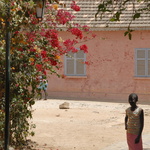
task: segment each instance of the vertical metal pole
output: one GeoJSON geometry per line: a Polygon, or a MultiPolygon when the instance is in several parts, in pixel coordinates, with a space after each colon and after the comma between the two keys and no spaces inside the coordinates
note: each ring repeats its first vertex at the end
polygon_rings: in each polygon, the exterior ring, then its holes
{"type": "Polygon", "coordinates": [[[6,81],[5,85],[6,83],[5,88],[5,137],[4,146],[4,150],[9,150],[9,121],[10,123],[9,118],[9,112],[10,96],[10,36],[9,25],[10,27],[9,18],[10,14],[9,1],[6,4],[7,13],[6,26],[6,40],[5,38],[6,42],[6,81]]]}

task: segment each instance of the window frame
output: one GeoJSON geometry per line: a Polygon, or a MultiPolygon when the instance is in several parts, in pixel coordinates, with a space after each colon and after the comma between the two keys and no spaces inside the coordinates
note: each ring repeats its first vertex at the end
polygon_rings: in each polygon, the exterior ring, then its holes
{"type": "Polygon", "coordinates": [[[148,51],[150,51],[150,48],[136,48],[135,51],[135,77],[148,77],[149,79],[150,75],[148,75],[148,61],[150,61],[150,58],[148,58],[148,51]],[[138,75],[138,68],[137,70],[138,66],[137,67],[138,63],[137,65],[138,60],[144,60],[145,62],[145,75],[138,75]],[[137,55],[138,50],[142,50],[145,51],[145,58],[138,58],[137,55]]]}
{"type": "MultiPolygon", "coordinates": [[[[84,65],[84,67],[83,70],[84,68],[83,72],[85,73],[81,74],[77,74],[77,67],[76,69],[77,65],[77,60],[82,59],[83,59],[84,63],[86,60],[86,53],[83,52],[84,56],[84,58],[77,58],[77,53],[79,52],[75,53],[71,53],[73,54],[73,58],[69,57],[66,55],[65,54],[65,58],[64,61],[65,59],[64,64],[64,72],[65,76],[79,77],[82,76],[80,77],[85,77],[86,75],[86,64],[82,64],[84,65]],[[74,70],[74,74],[67,74],[67,60],[73,60],[74,70]]],[[[78,51],[81,51],[79,48],[78,51]]]]}

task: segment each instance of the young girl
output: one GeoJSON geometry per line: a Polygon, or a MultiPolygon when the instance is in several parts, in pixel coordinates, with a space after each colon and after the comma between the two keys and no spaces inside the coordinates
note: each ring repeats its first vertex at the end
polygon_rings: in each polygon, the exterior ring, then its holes
{"type": "Polygon", "coordinates": [[[137,94],[133,93],[129,95],[128,103],[132,106],[126,109],[125,124],[125,128],[127,131],[127,141],[129,149],[130,150],[143,150],[142,141],[142,133],[144,125],[144,113],[143,109],[137,106],[138,97],[137,94]]]}

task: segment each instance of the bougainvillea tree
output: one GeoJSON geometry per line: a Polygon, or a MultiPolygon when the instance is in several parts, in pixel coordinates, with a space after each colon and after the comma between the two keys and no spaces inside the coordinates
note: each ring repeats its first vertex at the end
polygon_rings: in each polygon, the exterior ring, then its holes
{"type": "MultiPolygon", "coordinates": [[[[11,33],[11,44],[10,49],[11,59],[10,63],[11,67],[10,86],[10,143],[14,146],[21,146],[25,143],[26,139],[29,135],[34,135],[32,129],[34,126],[29,119],[33,118],[32,117],[32,105],[34,105],[36,97],[40,91],[39,91],[37,87],[39,84],[38,76],[43,76],[47,79],[48,74],[55,74],[59,77],[62,77],[57,72],[61,65],[60,57],[70,52],[77,52],[75,45],[90,38],[85,35],[86,32],[89,36],[89,28],[86,26],[81,26],[78,24],[69,23],[76,17],[69,12],[63,9],[63,4],[60,4],[56,1],[50,0],[46,2],[46,6],[44,18],[41,22],[36,17],[36,2],[39,0],[1,0],[0,5],[1,10],[0,15],[0,86],[1,84],[0,91],[0,150],[3,146],[4,134],[4,125],[5,111],[4,107],[5,95],[4,91],[5,85],[5,51],[6,19],[9,20],[10,24],[9,32],[11,33]],[[67,39],[63,40],[63,38],[59,36],[60,26],[65,27],[65,31],[70,33],[70,34],[74,35],[75,39],[67,39]],[[9,6],[10,10],[10,14],[9,18],[7,18],[7,12],[6,8],[9,6]]],[[[80,7],[76,5],[74,0],[69,7],[74,11],[80,11],[80,7]]],[[[79,48],[86,53],[88,52],[86,44],[81,44],[79,48]]]]}

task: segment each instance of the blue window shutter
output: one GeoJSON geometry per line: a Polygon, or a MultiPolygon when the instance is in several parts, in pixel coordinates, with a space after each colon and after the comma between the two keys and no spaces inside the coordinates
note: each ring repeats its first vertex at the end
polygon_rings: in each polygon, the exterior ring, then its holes
{"type": "Polygon", "coordinates": [[[140,77],[150,77],[150,49],[148,48],[138,48],[136,49],[135,50],[135,76],[140,77]]]}
{"type": "Polygon", "coordinates": [[[86,54],[82,51],[80,50],[76,53],[70,53],[65,56],[65,75],[68,76],[85,76],[86,74],[86,66],[84,62],[86,61],[86,54]]]}

